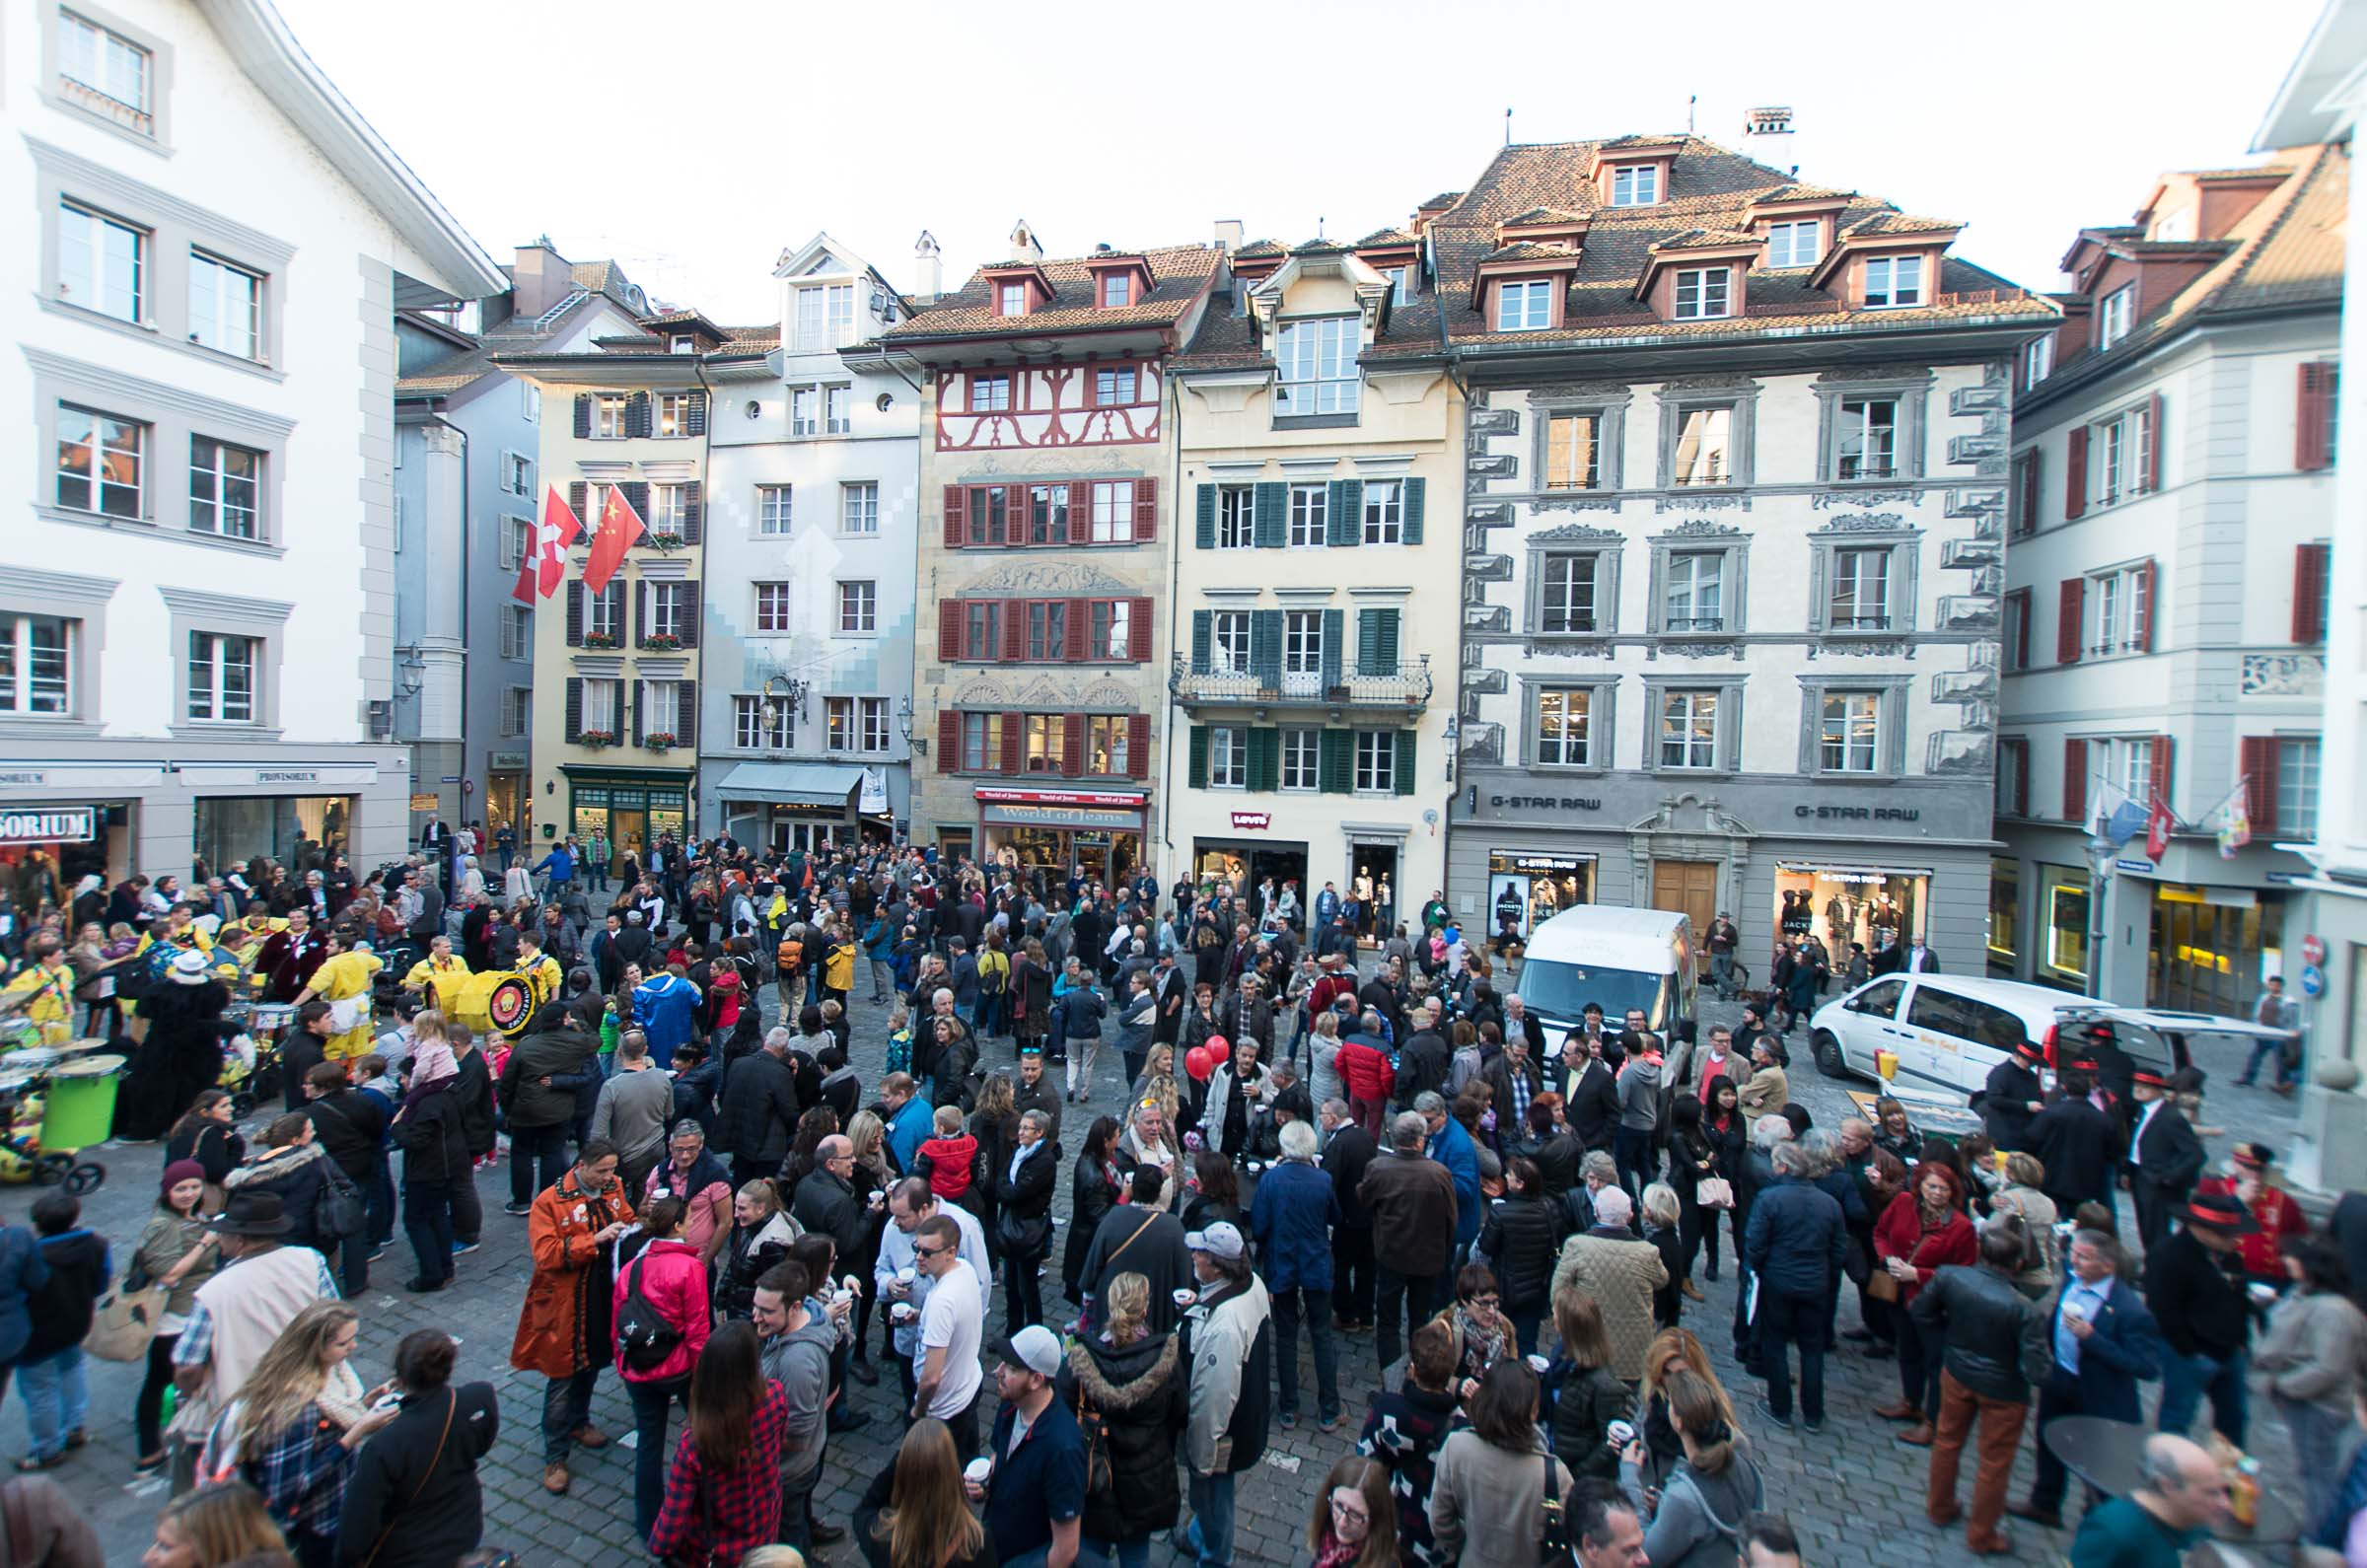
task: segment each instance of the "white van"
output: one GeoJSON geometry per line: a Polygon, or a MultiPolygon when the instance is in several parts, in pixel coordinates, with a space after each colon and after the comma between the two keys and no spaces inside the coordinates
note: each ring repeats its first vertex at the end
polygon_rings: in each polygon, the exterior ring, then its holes
{"type": "Polygon", "coordinates": [[[1615,1029],[1630,1008],[1642,1009],[1651,1028],[1665,1036],[1675,1021],[1694,1017],[1697,987],[1695,938],[1686,915],[1681,912],[1579,904],[1551,917],[1536,930],[1526,946],[1516,992],[1556,1042],[1561,1032],[1579,1027],[1586,1004],[1599,1002],[1609,1023],[1615,1029]]]}
{"type": "Polygon", "coordinates": [[[1918,1086],[1969,1095],[1983,1088],[1990,1070],[2025,1036],[2045,1046],[2047,1063],[2055,1065],[2058,1040],[2068,1046],[2092,1023],[2110,1021],[2117,1043],[2136,1066],[2168,1073],[2190,1064],[2187,1037],[2193,1034],[2277,1035],[2281,1033],[2239,1019],[2177,1011],[2119,1007],[2054,988],[2017,981],[1943,973],[1896,973],[1872,979],[1816,1010],[1810,1021],[1812,1049],[1819,1069],[1828,1077],[1876,1076],[1879,1049],[1897,1053],[1896,1075],[1918,1086]]]}

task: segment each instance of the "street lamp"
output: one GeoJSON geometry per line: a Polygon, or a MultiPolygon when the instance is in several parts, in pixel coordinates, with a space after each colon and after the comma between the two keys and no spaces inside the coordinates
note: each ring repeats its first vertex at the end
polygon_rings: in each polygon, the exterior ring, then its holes
{"type": "Polygon", "coordinates": [[[914,741],[915,710],[910,695],[899,698],[896,715],[899,730],[909,751],[923,755],[927,754],[927,740],[914,741]]]}
{"type": "Polygon", "coordinates": [[[422,653],[414,646],[398,650],[397,663],[398,671],[397,693],[405,699],[415,698],[423,691],[425,663],[422,653]]]}
{"type": "Polygon", "coordinates": [[[2107,928],[2106,901],[2114,870],[2116,847],[2099,831],[2088,839],[2085,847],[2087,866],[2090,874],[2086,990],[2089,996],[2102,999],[2101,983],[2107,928]]]}
{"type": "Polygon", "coordinates": [[[802,715],[808,684],[801,678],[775,674],[766,677],[760,689],[759,719],[765,734],[768,738],[776,734],[785,712],[793,720],[802,715]]]}

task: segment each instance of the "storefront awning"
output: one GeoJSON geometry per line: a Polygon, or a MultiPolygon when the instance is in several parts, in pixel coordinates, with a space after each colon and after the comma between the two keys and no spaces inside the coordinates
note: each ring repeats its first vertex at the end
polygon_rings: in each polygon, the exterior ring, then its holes
{"type": "Polygon", "coordinates": [[[734,767],[718,784],[719,798],[728,801],[752,801],[778,804],[845,807],[863,779],[861,767],[815,763],[772,763],[745,762],[734,767]]]}

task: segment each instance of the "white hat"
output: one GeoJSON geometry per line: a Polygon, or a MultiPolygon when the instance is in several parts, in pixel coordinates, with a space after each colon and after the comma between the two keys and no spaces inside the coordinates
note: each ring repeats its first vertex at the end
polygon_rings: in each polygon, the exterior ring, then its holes
{"type": "Polygon", "coordinates": [[[1008,1347],[1014,1359],[1031,1370],[1048,1379],[1056,1376],[1063,1359],[1060,1341],[1050,1330],[1039,1324],[1030,1324],[1009,1337],[1008,1347]]]}
{"type": "Polygon", "coordinates": [[[1221,1259],[1236,1260],[1245,1256],[1246,1247],[1240,1231],[1232,1223],[1219,1221],[1201,1231],[1188,1233],[1185,1238],[1187,1249],[1196,1252],[1204,1252],[1221,1259]]]}
{"type": "Polygon", "coordinates": [[[208,976],[208,966],[205,955],[195,950],[188,950],[177,954],[170,962],[167,978],[173,983],[192,986],[204,983],[208,976]]]}

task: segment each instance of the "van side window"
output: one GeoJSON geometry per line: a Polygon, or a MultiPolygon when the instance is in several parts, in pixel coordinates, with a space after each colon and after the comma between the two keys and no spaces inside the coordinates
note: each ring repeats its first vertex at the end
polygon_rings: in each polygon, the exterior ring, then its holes
{"type": "Polygon", "coordinates": [[[1971,1027],[1968,1037],[1982,1045],[2001,1051],[2010,1051],[2017,1042],[2025,1037],[2026,1028],[2022,1019],[2010,1011],[1972,998],[1962,998],[1960,1004],[1966,1014],[1971,1027]]]}
{"type": "Polygon", "coordinates": [[[1875,983],[1861,991],[1845,1005],[1851,1011],[1886,1018],[1895,1018],[1899,1002],[1905,988],[1903,980],[1890,979],[1875,983]]]}

